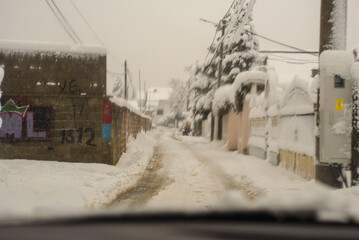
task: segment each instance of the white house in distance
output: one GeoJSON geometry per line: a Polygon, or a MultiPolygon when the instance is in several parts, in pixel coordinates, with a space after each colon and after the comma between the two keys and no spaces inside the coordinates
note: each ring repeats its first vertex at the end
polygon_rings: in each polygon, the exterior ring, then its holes
{"type": "Polygon", "coordinates": [[[169,97],[172,90],[172,88],[154,87],[150,87],[152,88],[147,89],[147,99],[146,110],[150,110],[153,111],[153,116],[152,120],[154,124],[156,124],[165,116],[170,112],[171,108],[170,109],[169,97]]]}

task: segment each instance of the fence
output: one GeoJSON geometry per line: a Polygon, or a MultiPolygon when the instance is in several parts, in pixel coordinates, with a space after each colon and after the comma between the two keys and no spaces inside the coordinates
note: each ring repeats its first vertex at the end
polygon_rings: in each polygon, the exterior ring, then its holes
{"type": "Polygon", "coordinates": [[[273,164],[282,166],[290,170],[307,179],[314,178],[315,127],[314,110],[315,95],[310,88],[312,83],[299,77],[296,77],[285,90],[283,96],[277,98],[274,104],[266,107],[265,102],[269,102],[264,93],[260,96],[254,97],[251,100],[250,125],[249,154],[260,158],[267,159],[273,164]]]}

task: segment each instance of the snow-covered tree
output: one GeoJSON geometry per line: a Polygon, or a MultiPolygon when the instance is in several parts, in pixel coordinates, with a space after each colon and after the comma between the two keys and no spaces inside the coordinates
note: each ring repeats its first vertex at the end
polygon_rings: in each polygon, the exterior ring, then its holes
{"type": "Polygon", "coordinates": [[[194,103],[191,105],[193,113],[196,119],[206,119],[208,115],[212,110],[212,105],[215,92],[217,88],[218,70],[218,66],[220,63],[220,52],[221,44],[223,44],[223,57],[222,66],[223,70],[222,74],[221,85],[232,84],[240,72],[247,71],[262,65],[266,65],[266,56],[260,55],[258,47],[258,43],[254,35],[254,27],[252,21],[252,11],[255,0],[235,0],[231,7],[218,26],[218,31],[225,27],[224,35],[217,38],[209,48],[209,50],[212,56],[205,61],[202,65],[196,65],[192,70],[190,79],[192,79],[191,89],[195,92],[195,96],[194,103]]]}
{"type": "Polygon", "coordinates": [[[186,87],[186,83],[178,79],[172,79],[170,82],[170,86],[172,90],[170,94],[169,99],[171,110],[171,114],[174,116],[175,120],[180,120],[183,118],[183,114],[186,110],[187,99],[188,95],[188,88],[186,87]]]}
{"type": "Polygon", "coordinates": [[[113,92],[113,96],[116,97],[121,98],[125,98],[124,86],[123,79],[121,77],[117,77],[114,85],[113,92]]]}

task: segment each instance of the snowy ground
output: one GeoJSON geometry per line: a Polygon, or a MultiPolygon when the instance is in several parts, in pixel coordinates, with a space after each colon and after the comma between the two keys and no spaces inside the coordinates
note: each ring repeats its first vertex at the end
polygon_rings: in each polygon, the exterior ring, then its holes
{"type": "Polygon", "coordinates": [[[127,152],[123,154],[117,166],[112,166],[101,164],[75,163],[69,163],[45,161],[23,160],[1,160],[0,165],[0,220],[3,219],[22,217],[43,216],[55,214],[72,214],[75,212],[82,212],[88,209],[98,209],[106,206],[116,199],[118,195],[135,185],[145,170],[152,155],[155,142],[153,134],[146,134],[142,133],[138,135],[136,140],[130,139],[127,152]]]}
{"type": "Polygon", "coordinates": [[[359,220],[359,187],[341,190],[334,190],[318,184],[313,181],[307,181],[296,175],[280,167],[276,167],[260,159],[227,151],[220,143],[211,143],[202,138],[194,137],[185,137],[175,134],[175,132],[162,129],[162,133],[158,141],[159,150],[161,154],[162,167],[156,171],[163,179],[167,179],[167,184],[159,186],[155,192],[149,183],[145,182],[137,187],[141,190],[136,192],[136,199],[141,198],[141,194],[145,197],[147,188],[156,193],[150,199],[146,198],[142,204],[130,204],[132,195],[128,193],[124,198],[124,204],[131,207],[140,207],[145,206],[149,208],[183,210],[204,209],[237,210],[246,209],[262,209],[295,211],[299,210],[314,210],[318,212],[318,218],[325,220],[345,220],[350,216],[359,220]]]}
{"type": "Polygon", "coordinates": [[[359,220],[359,188],[333,190],[303,179],[279,167],[274,167],[263,160],[226,151],[221,143],[211,143],[202,138],[181,136],[169,129],[159,129],[147,134],[142,134],[130,142],[127,153],[122,156],[117,167],[98,164],[67,163],[21,160],[6,160],[0,162],[0,220],[19,217],[47,216],[53,214],[70,214],[83,213],[90,209],[110,208],[105,212],[117,212],[129,207],[131,209],[155,209],[194,210],[219,209],[223,210],[264,208],[275,210],[317,210],[321,219],[346,219],[349,215],[359,220]]]}

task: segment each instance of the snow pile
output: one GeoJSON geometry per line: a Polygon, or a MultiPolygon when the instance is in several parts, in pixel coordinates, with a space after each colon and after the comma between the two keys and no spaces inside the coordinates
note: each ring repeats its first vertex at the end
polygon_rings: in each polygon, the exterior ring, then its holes
{"type": "Polygon", "coordinates": [[[71,163],[44,161],[26,160],[2,160],[0,167],[0,219],[5,220],[11,218],[15,218],[38,217],[43,215],[50,216],[53,214],[72,214],[84,211],[87,209],[94,209],[103,207],[115,200],[118,195],[135,185],[145,170],[153,154],[153,150],[155,142],[152,134],[139,133],[136,139],[130,139],[127,145],[127,152],[123,154],[116,167],[102,164],[78,163],[71,163]]]}
{"type": "Polygon", "coordinates": [[[138,109],[133,101],[126,101],[125,99],[116,97],[112,97],[111,96],[110,101],[120,107],[124,107],[128,109],[132,112],[138,115],[143,118],[150,119],[150,117],[146,115],[139,111],[139,109],[138,109]]]}
{"type": "Polygon", "coordinates": [[[234,101],[234,94],[233,90],[232,85],[225,85],[219,88],[218,88],[214,95],[213,105],[213,109],[214,113],[218,113],[218,111],[231,105],[234,101]]]}
{"type": "Polygon", "coordinates": [[[76,56],[85,54],[90,55],[106,55],[107,51],[104,47],[95,45],[71,45],[59,43],[37,42],[13,41],[0,40],[0,52],[7,53],[19,52],[28,54],[49,53],[55,53],[59,55],[62,54],[68,54],[72,56],[76,56]]]}

